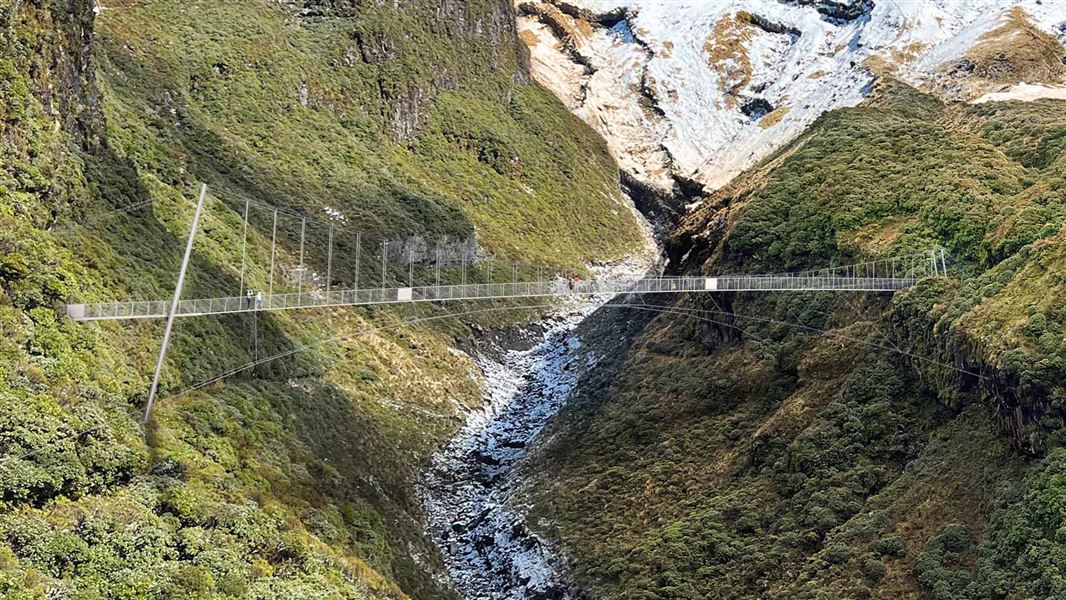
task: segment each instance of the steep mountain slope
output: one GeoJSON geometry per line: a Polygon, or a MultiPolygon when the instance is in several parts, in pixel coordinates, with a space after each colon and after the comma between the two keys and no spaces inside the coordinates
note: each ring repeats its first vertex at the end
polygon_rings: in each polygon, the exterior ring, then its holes
{"type": "Polygon", "coordinates": [[[1066,594],[1061,527],[1066,365],[1063,243],[1066,239],[1066,105],[1059,101],[949,105],[888,79],[860,106],[824,114],[805,134],[705,200],[678,228],[668,247],[677,269],[683,273],[769,272],[898,255],[937,243],[950,251],[952,276],[933,278],[895,297],[731,294],[670,302],[626,348],[612,349],[614,369],[589,374],[526,466],[536,503],[531,522],[562,543],[580,583],[595,594],[613,598],[1003,598],[1058,597],[1066,594]]]}
{"type": "Polygon", "coordinates": [[[981,0],[976,2],[847,0],[826,2],[759,0],[708,2],[662,2],[655,0],[519,0],[521,37],[531,48],[533,76],[554,91],[569,107],[605,137],[621,166],[642,182],[666,193],[691,179],[714,190],[802,132],[823,112],[861,103],[875,77],[890,74],[952,98],[970,99],[1011,84],[1066,84],[1066,52],[1061,43],[1066,36],[1066,4],[1060,0],[981,0]]]}
{"type": "MultiPolygon", "coordinates": [[[[309,217],[309,265],[325,287],[327,224],[335,225],[334,285],[352,283],[355,229],[369,248],[385,237],[461,238],[473,234],[490,251],[580,270],[584,261],[616,259],[640,244],[638,228],[619,198],[616,168],[601,140],[529,77],[509,3],[486,1],[386,4],[370,2],[8,1],[0,2],[0,595],[6,598],[336,597],[355,598],[449,597],[435,550],[425,535],[412,485],[429,454],[456,429],[465,408],[481,400],[471,360],[451,348],[472,332],[454,319],[413,325],[404,311],[376,309],[180,321],[162,383],[162,398],[146,431],[136,425],[161,333],[158,323],[74,324],[59,316],[53,306],[62,300],[165,297],[172,288],[198,181],[208,181],[212,191],[186,286],[188,297],[268,288],[270,212],[253,203],[246,272],[241,273],[242,212],[246,200],[282,209],[278,286],[290,286],[297,266],[299,217],[309,217]],[[275,355],[279,357],[204,388],[215,375],[275,355]]],[[[381,283],[381,277],[364,272],[363,283],[381,283]]]]}

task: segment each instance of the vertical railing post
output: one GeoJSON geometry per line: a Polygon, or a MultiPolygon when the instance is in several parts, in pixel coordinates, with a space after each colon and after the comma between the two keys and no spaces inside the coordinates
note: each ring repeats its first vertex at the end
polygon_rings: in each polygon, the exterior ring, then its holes
{"type": "Polygon", "coordinates": [[[249,199],[246,199],[244,213],[244,218],[242,242],[242,252],[240,278],[239,292],[238,296],[244,296],[244,286],[246,263],[246,253],[248,226],[249,203],[249,199]]]}
{"type": "Polygon", "coordinates": [[[187,267],[190,259],[196,232],[207,190],[207,184],[202,184],[193,219],[190,228],[189,236],[180,268],[173,298],[165,327],[164,334],[151,386],[142,419],[142,424],[147,424],[158,387],[162,367],[166,354],[172,329],[184,283],[187,267]]]}
{"type": "Polygon", "coordinates": [[[306,224],[306,218],[301,218],[301,232],[299,254],[299,266],[298,289],[298,300],[301,305],[302,303],[302,285],[304,277],[305,240],[306,224]]]}
{"type": "Polygon", "coordinates": [[[411,244],[408,249],[408,264],[409,268],[407,286],[414,288],[414,263],[413,248],[413,244],[411,244]]]}
{"type": "Polygon", "coordinates": [[[382,242],[382,273],[381,288],[384,289],[386,284],[387,274],[387,258],[389,242],[387,239],[382,242]]]}
{"type": "Polygon", "coordinates": [[[275,208],[273,212],[272,240],[270,274],[269,279],[269,295],[272,299],[273,293],[276,252],[277,216],[278,212],[275,208]]]}
{"type": "Polygon", "coordinates": [[[360,270],[361,236],[361,232],[358,232],[356,236],[355,261],[355,278],[354,282],[355,296],[353,300],[356,302],[358,301],[358,291],[360,287],[360,270]]]}
{"type": "Polygon", "coordinates": [[[438,243],[436,250],[436,292],[438,299],[440,294],[441,276],[441,268],[442,252],[440,244],[438,243]]]}
{"type": "Polygon", "coordinates": [[[331,303],[332,271],[333,246],[334,230],[334,226],[331,222],[330,225],[328,239],[327,277],[326,288],[326,303],[327,305],[331,303]]]}

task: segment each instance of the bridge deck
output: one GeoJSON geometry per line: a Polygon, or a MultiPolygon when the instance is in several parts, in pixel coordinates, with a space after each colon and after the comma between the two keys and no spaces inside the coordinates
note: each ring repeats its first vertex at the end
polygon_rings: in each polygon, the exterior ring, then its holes
{"type": "MultiPolygon", "coordinates": [[[[827,291],[850,292],[891,292],[913,286],[918,277],[863,277],[796,275],[739,275],[712,277],[649,278],[637,280],[580,281],[572,288],[563,280],[525,282],[356,289],[265,295],[261,307],[244,297],[233,297],[180,300],[175,316],[184,317],[319,307],[333,307],[417,302],[637,293],[682,293],[728,291],[827,291]]],[[[71,318],[80,321],[166,318],[170,300],[133,301],[87,304],[67,304],[66,311],[71,318]]]]}

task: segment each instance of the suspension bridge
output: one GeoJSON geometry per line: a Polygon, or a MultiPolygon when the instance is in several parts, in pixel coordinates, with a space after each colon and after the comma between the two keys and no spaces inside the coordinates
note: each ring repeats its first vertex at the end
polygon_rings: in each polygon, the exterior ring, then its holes
{"type": "MultiPolygon", "coordinates": [[[[527,298],[635,294],[781,291],[892,292],[912,286],[922,277],[946,271],[945,259],[938,249],[921,256],[922,262],[929,264],[928,272],[921,275],[883,273],[891,268],[890,261],[854,265],[821,271],[762,275],[726,275],[710,277],[662,277],[631,280],[569,280],[559,277],[550,280],[468,284],[407,286],[270,294],[262,297],[242,296],[179,300],[173,314],[178,317],[191,317],[262,311],[407,303],[527,298]]],[[[162,319],[169,316],[170,300],[154,300],[65,305],[68,316],[77,321],[141,319],[162,319]]]]}
{"type": "Polygon", "coordinates": [[[410,303],[633,294],[748,292],[841,292],[890,293],[913,286],[922,278],[947,274],[947,261],[943,248],[862,263],[789,273],[755,274],[732,274],[668,277],[578,279],[573,276],[541,276],[542,269],[536,269],[536,276],[520,281],[518,264],[513,262],[510,282],[493,280],[492,260],[477,257],[477,246],[464,241],[459,256],[460,273],[444,273],[456,263],[446,258],[447,249],[438,243],[432,265],[435,276],[433,285],[416,285],[415,249],[407,244],[407,274],[403,283],[389,277],[389,265],[395,253],[387,239],[380,244],[381,275],[375,286],[360,285],[361,234],[355,233],[354,257],[335,256],[335,222],[328,221],[325,286],[318,285],[317,275],[306,281],[308,270],[305,264],[308,216],[296,216],[300,227],[298,265],[289,267],[289,275],[296,273],[296,281],[278,281],[290,291],[275,293],[276,274],[281,274],[278,239],[279,209],[268,206],[271,213],[269,265],[266,295],[261,290],[254,294],[245,288],[248,255],[250,200],[244,202],[238,294],[231,296],[183,300],[182,292],[208,188],[203,184],[200,191],[172,298],[65,304],[64,311],[74,321],[111,321],[135,319],[167,319],[143,419],[147,422],[159,382],[173,324],[176,318],[299,309],[410,303]],[[349,285],[334,290],[335,258],[354,262],[354,277],[349,285]],[[467,282],[467,267],[478,270],[481,262],[485,281],[476,283],[467,282]],[[457,278],[461,283],[448,283],[457,278]]]}
{"type": "Polygon", "coordinates": [[[741,292],[893,292],[913,286],[920,278],[948,274],[945,250],[936,247],[924,252],[861,263],[797,272],[765,274],[736,274],[628,279],[611,278],[583,280],[557,275],[542,278],[542,268],[530,280],[520,280],[518,264],[512,264],[512,280],[503,283],[492,279],[492,259],[476,258],[477,245],[465,240],[460,255],[461,283],[448,283],[444,277],[446,249],[438,244],[434,261],[435,280],[432,285],[416,285],[415,250],[408,244],[401,254],[407,254],[406,283],[389,282],[389,266],[395,257],[397,245],[385,239],[380,245],[381,274],[377,286],[360,285],[360,234],[356,234],[354,284],[334,290],[334,262],[345,257],[335,255],[335,224],[328,221],[328,247],[324,288],[306,280],[305,249],[307,238],[307,217],[300,217],[299,264],[289,270],[298,274],[295,291],[275,293],[275,273],[279,270],[278,241],[279,209],[268,207],[272,214],[269,262],[269,283],[266,294],[245,292],[245,278],[248,259],[249,200],[244,205],[239,288],[238,295],[192,299],[181,299],[184,281],[207,191],[205,184],[200,191],[174,295],[171,299],[114,301],[93,303],[70,303],[63,306],[67,316],[76,321],[107,321],[137,319],[168,319],[168,328],[174,318],[299,309],[409,303],[634,294],[741,292]],[[468,283],[467,266],[476,269],[479,262],[484,264],[485,282],[468,283]]]}

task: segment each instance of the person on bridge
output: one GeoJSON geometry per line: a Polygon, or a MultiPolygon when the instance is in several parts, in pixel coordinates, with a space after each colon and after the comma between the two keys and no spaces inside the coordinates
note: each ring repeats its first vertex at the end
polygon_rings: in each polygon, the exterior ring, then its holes
{"type": "Polygon", "coordinates": [[[255,298],[255,303],[257,311],[263,309],[263,296],[261,291],[258,291],[255,298]]]}
{"type": "Polygon", "coordinates": [[[251,289],[248,289],[246,293],[246,309],[251,309],[253,305],[253,293],[251,289]]]}
{"type": "Polygon", "coordinates": [[[576,288],[580,281],[579,277],[572,275],[569,279],[568,283],[569,289],[572,293],[576,288]]]}

